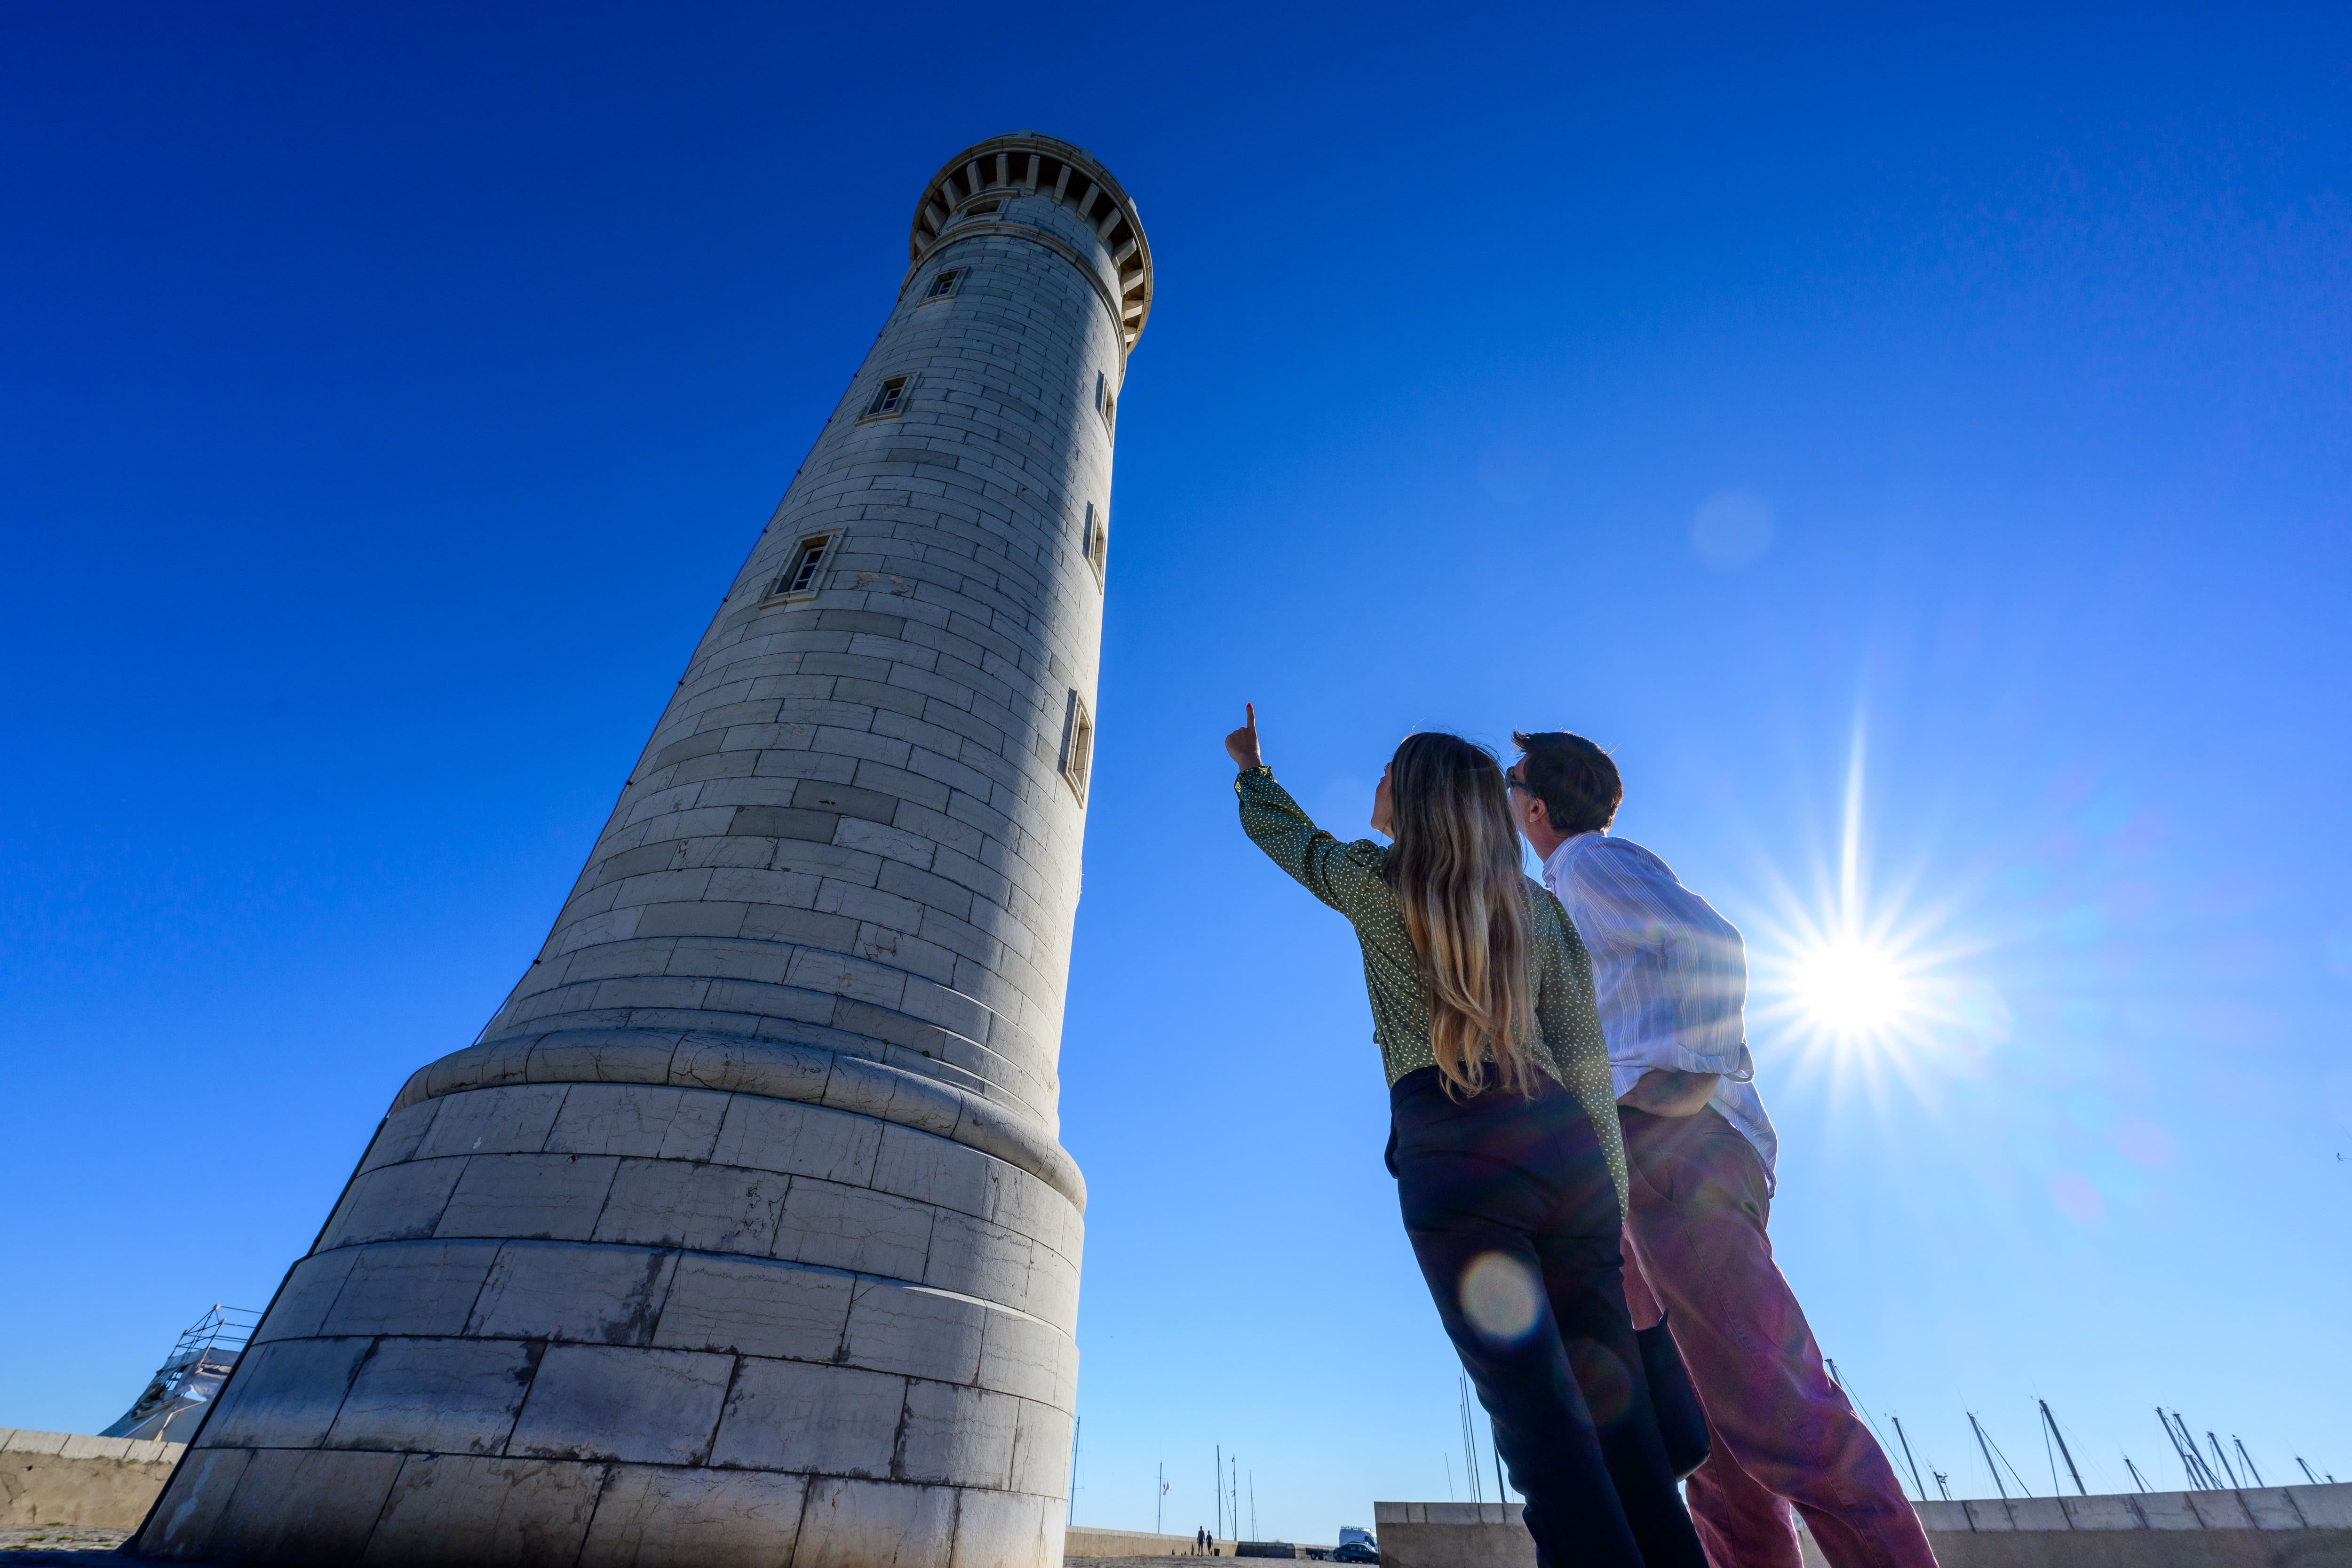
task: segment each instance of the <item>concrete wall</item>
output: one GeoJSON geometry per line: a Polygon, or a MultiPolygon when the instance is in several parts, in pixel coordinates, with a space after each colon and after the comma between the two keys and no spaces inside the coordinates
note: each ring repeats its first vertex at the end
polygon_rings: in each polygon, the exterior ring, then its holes
{"type": "MultiPolygon", "coordinates": [[[[1107,554],[1086,548],[1108,514],[1115,401],[1148,299],[1149,253],[1117,184],[1077,148],[1023,134],[970,148],[919,195],[908,270],[882,331],[703,635],[545,943],[478,1043],[421,1068],[402,1091],[310,1254],[294,1268],[134,1548],[179,1561],[462,1560],[479,1565],[1040,1568],[1061,1556],[1073,1418],[1084,1182],[1058,1142],[1058,1049],[1086,811],[1066,724],[1095,701],[1107,554]]],[[[811,204],[809,243],[839,244],[811,204]]]]}
{"type": "Polygon", "coordinates": [[[1916,1505],[1940,1562],[1948,1568],[2305,1568],[2352,1563],[2352,1483],[2270,1489],[1925,1503],[1916,1505]]]}
{"type": "MultiPolygon", "coordinates": [[[[1942,1568],[2338,1568],[2352,1563],[2352,1484],[2238,1490],[1916,1504],[1942,1568]]],[[[1536,1556],[1517,1505],[1380,1502],[1374,1508],[1384,1568],[1534,1568],[1536,1556]]],[[[1800,1531],[1807,1568],[1823,1562],[1809,1534],[1800,1531]]]]}
{"type": "MultiPolygon", "coordinates": [[[[1065,1556],[1113,1558],[1148,1556],[1188,1555],[1193,1551],[1193,1538],[1189,1534],[1181,1535],[1099,1529],[1072,1525],[1066,1531],[1065,1556]]],[[[1221,1539],[1212,1544],[1226,1560],[1235,1556],[1235,1542],[1221,1539]]]]}
{"type": "Polygon", "coordinates": [[[124,1530],[137,1527],[185,1449],[184,1444],[0,1428],[0,1528],[18,1529],[55,1524],[124,1530]]]}
{"type": "Polygon", "coordinates": [[[1375,1502],[1373,1522],[1383,1568],[1536,1568],[1537,1557],[1532,1541],[1522,1522],[1519,1504],[1375,1502]]]}

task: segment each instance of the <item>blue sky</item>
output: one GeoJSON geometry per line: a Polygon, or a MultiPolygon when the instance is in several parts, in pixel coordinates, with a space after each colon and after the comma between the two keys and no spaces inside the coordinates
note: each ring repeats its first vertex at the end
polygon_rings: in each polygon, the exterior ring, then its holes
{"type": "Polygon", "coordinates": [[[1919,1026],[1874,1049],[1832,1048],[1799,1012],[1759,1005],[1750,1033],[1784,1148],[1774,1239],[1828,1352],[1961,1496],[1991,1491],[1963,1413],[1976,1411],[2037,1493],[2049,1488],[2033,1401],[2050,1400],[2095,1490],[2179,1482],[2150,1406],[2245,1440],[2269,1481],[2352,1470],[2345,1302],[2352,1291],[2352,905],[2343,587],[2352,564],[2352,27],[2323,8],[1864,10],[1050,8],[47,6],[13,9],[0,57],[0,642],[10,763],[0,777],[1,1424],[91,1431],[121,1412],[179,1328],[214,1301],[265,1301],[408,1070],[471,1039],[537,945],[713,606],[889,306],[920,181],[965,143],[1026,126],[1092,147],[1141,203],[1160,284],[1123,402],[1097,778],[1065,1058],[1064,1137],[1090,1178],[1078,1521],[1150,1529],[1161,1463],[1171,1531],[1207,1521],[1213,1444],[1255,1476],[1259,1532],[1322,1542],[1384,1500],[1460,1489],[1454,1364],[1407,1255],[1380,1163],[1385,1104],[1349,936],[1240,838],[1218,740],[1252,699],[1279,775],[1344,830],[1406,730],[1571,726],[1614,747],[1631,792],[1622,821],[1748,932],[1761,997],[1834,915],[1853,758],[1861,917],[1910,956],[1919,1026]]]}

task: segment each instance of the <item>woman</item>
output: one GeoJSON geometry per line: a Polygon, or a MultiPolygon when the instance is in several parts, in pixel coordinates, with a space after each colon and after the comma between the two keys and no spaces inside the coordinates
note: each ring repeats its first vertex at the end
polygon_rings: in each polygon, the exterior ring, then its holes
{"type": "Polygon", "coordinates": [[[1269,857],[1355,927],[1393,1107],[1389,1157],[1408,1235],[1445,1328],[1486,1409],[1543,1567],[1706,1568],[1702,1549],[1679,1498],[1654,1414],[1622,1290],[1619,1241],[1628,1178],[1587,956],[1565,911],[1523,872],[1503,775],[1493,753],[1451,734],[1416,733],[1399,746],[1375,793],[1370,826],[1393,844],[1342,843],[1317,827],[1262,763],[1253,704],[1244,727],[1227,736],[1244,829],[1269,857]]]}

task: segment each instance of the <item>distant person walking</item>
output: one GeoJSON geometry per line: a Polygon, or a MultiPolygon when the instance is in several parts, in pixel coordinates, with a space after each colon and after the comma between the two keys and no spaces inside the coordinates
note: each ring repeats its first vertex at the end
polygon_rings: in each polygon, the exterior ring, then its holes
{"type": "Polygon", "coordinates": [[[1388,1155],[1407,1233],[1444,1325],[1493,1421],[1496,1446],[1520,1493],[1540,1568],[1700,1568],[1705,1561],[1657,1427],[1619,1272],[1626,1171],[1587,958],[1559,907],[1522,873],[1502,771],[1493,753],[1450,734],[1417,733],[1399,745],[1374,794],[1370,826],[1393,844],[1344,843],[1318,828],[1263,765],[1254,711],[1228,738],[1243,828],[1269,858],[1354,926],[1392,1104],[1388,1155]]]}
{"type": "Polygon", "coordinates": [[[1507,773],[1514,817],[1590,952],[1633,1184],[1625,1289],[1641,1322],[1655,1322],[1663,1308],[1710,1424],[1711,1455],[1685,1481],[1685,1495],[1714,1568],[1800,1568],[1790,1505],[1800,1510],[1832,1568],[1934,1568],[1934,1554],[1888,1461],[1827,1373],[1803,1312],[1773,1259],[1767,1230],[1778,1140],[1757,1093],[1743,1025],[1746,971],[1741,934],[1647,849],[1608,833],[1623,793],[1615,763],[1592,742],[1568,732],[1516,733],[1521,755],[1507,773]]]}

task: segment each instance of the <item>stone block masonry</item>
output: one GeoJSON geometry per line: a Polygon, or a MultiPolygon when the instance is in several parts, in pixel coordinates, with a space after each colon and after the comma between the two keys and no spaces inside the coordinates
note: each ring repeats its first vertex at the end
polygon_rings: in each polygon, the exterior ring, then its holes
{"type": "Polygon", "coordinates": [[[1058,1054],[1090,770],[1118,402],[1153,290],[1150,255],[1131,200],[1087,153],[1024,132],[968,148],[923,188],[898,305],[706,631],[544,945],[476,1044],[420,1068],[401,1093],[131,1546],[139,1556],[184,1561],[1034,1568],[1063,1554],[1085,1184],[1058,1141],[1058,1054]]]}

